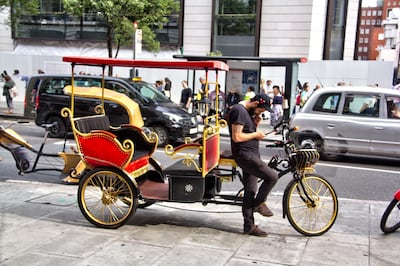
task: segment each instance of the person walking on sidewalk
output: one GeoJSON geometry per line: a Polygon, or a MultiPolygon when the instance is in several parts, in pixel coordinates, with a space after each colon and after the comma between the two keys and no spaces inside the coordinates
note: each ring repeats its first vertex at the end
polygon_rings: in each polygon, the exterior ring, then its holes
{"type": "Polygon", "coordinates": [[[182,84],[182,88],[180,102],[180,106],[187,110],[189,110],[190,105],[192,100],[192,89],[188,87],[188,84],[186,80],[183,80],[181,84],[182,84]]]}
{"type": "Polygon", "coordinates": [[[265,111],[271,111],[270,106],[270,100],[268,96],[264,94],[256,94],[253,98],[241,102],[233,106],[229,114],[228,122],[231,139],[231,147],[233,156],[236,162],[243,171],[244,195],[242,208],[242,212],[244,220],[244,233],[251,235],[265,237],[267,233],[255,225],[254,216],[254,211],[268,217],[273,215],[272,211],[268,208],[265,202],[268,195],[278,180],[278,175],[265,162],[261,160],[259,149],[259,141],[265,137],[266,133],[257,131],[257,127],[261,120],[260,114],[265,111]],[[258,183],[258,178],[261,178],[263,181],[257,193],[258,183]]]}
{"type": "Polygon", "coordinates": [[[7,114],[12,114],[14,109],[13,102],[13,96],[11,92],[11,90],[16,84],[9,75],[5,72],[2,73],[2,77],[3,77],[5,82],[3,88],[3,93],[2,95],[6,97],[6,101],[8,109],[7,114]]]}

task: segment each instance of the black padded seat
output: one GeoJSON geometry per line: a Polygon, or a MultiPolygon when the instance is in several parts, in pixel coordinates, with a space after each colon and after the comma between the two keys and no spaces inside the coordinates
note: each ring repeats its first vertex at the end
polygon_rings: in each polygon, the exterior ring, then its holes
{"type": "Polygon", "coordinates": [[[196,175],[201,176],[201,172],[199,172],[196,168],[193,163],[189,166],[183,163],[183,160],[179,160],[165,169],[164,172],[166,175],[175,176],[194,176],[196,175]]]}
{"type": "Polygon", "coordinates": [[[121,127],[120,128],[112,129],[109,131],[116,135],[117,139],[121,142],[122,142],[127,139],[129,139],[133,141],[134,145],[134,154],[132,160],[135,160],[149,155],[153,152],[156,147],[155,148],[155,143],[148,142],[145,138],[141,129],[132,126],[126,125],[121,125],[121,127]]]}
{"type": "Polygon", "coordinates": [[[95,130],[109,130],[110,128],[110,122],[108,116],[103,115],[100,115],[96,116],[92,116],[75,118],[74,120],[76,128],[82,133],[90,133],[90,131],[95,130]]]}

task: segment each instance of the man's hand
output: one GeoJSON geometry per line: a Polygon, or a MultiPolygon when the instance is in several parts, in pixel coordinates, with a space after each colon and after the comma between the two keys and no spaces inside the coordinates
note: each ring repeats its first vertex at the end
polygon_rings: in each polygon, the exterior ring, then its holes
{"type": "Polygon", "coordinates": [[[260,115],[256,115],[253,117],[253,122],[256,124],[257,128],[260,123],[262,119],[261,119],[260,115]]]}
{"type": "Polygon", "coordinates": [[[253,134],[255,134],[255,138],[258,140],[259,140],[263,139],[266,135],[266,133],[264,132],[258,131],[253,134]]]}

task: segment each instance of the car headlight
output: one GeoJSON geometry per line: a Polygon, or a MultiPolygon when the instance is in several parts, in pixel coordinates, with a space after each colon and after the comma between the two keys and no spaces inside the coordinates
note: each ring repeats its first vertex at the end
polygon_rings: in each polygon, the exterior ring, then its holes
{"type": "Polygon", "coordinates": [[[166,115],[169,119],[170,120],[174,123],[180,123],[181,121],[181,117],[178,115],[170,113],[164,113],[164,115],[166,115]]]}

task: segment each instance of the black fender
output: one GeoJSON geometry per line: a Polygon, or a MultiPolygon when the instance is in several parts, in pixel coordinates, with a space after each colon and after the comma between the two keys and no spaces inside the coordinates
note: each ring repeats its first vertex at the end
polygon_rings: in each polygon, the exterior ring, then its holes
{"type": "Polygon", "coordinates": [[[283,214],[283,218],[286,218],[287,211],[287,205],[289,190],[293,185],[296,181],[295,179],[292,179],[287,185],[284,192],[283,196],[282,205],[283,214]]]}

